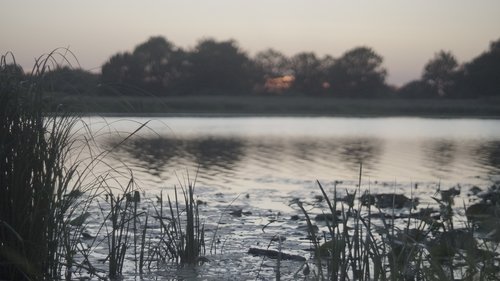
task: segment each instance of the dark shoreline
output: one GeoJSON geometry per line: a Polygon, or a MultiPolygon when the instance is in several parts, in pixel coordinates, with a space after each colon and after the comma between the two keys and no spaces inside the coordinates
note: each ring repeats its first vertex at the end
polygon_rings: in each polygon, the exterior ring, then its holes
{"type": "Polygon", "coordinates": [[[141,97],[123,96],[117,97],[65,96],[57,99],[57,104],[62,104],[67,111],[84,115],[113,116],[162,117],[180,117],[184,116],[193,117],[256,117],[361,117],[411,117],[434,118],[465,118],[500,119],[500,99],[494,99],[411,99],[349,99],[295,96],[286,97],[278,96],[207,96],[141,97]]]}

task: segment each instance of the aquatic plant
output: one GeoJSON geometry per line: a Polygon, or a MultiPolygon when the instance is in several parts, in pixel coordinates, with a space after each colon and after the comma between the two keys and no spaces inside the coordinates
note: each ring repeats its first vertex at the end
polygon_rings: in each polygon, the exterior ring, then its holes
{"type": "MultiPolygon", "coordinates": [[[[94,152],[91,146],[94,141],[93,136],[87,135],[75,126],[81,120],[78,115],[71,114],[64,110],[63,106],[54,106],[57,101],[51,100],[46,94],[51,84],[46,75],[50,71],[59,67],[61,61],[70,64],[67,55],[73,56],[68,49],[58,49],[37,59],[31,73],[25,74],[20,66],[16,64],[14,56],[10,53],[0,57],[0,195],[0,265],[0,280],[72,280],[77,269],[83,269],[91,276],[96,276],[97,272],[89,260],[89,251],[81,247],[81,240],[87,219],[90,215],[88,211],[94,199],[100,195],[100,187],[106,186],[107,177],[93,171],[96,164],[101,162],[110,151],[94,152]]],[[[87,128],[83,123],[83,131],[87,128]]]]}
{"type": "Polygon", "coordinates": [[[315,265],[313,270],[317,280],[454,280],[458,277],[462,280],[497,280],[499,263],[498,254],[498,242],[478,238],[473,227],[467,224],[460,228],[453,224],[452,197],[456,195],[444,190],[438,191],[436,195],[441,194],[441,198],[434,196],[440,207],[438,211],[433,212],[423,209],[419,212],[415,212],[397,202],[397,193],[392,196],[393,205],[374,209],[377,203],[366,198],[374,198],[368,192],[359,197],[356,203],[338,199],[335,185],[333,189],[333,198],[330,199],[321,183],[317,182],[327,206],[321,218],[325,221],[328,230],[321,235],[317,233],[310,215],[300,200],[294,201],[304,215],[306,220],[314,254],[315,265]],[[400,208],[407,208],[408,213],[402,212],[400,208]]]}
{"type": "Polygon", "coordinates": [[[156,211],[163,230],[161,240],[164,251],[160,252],[161,257],[167,260],[171,260],[181,264],[194,264],[207,261],[206,257],[202,256],[205,254],[205,246],[204,227],[199,218],[198,203],[194,197],[194,193],[196,180],[192,183],[189,178],[186,185],[181,184],[180,187],[184,201],[183,203],[179,197],[178,188],[174,186],[174,197],[173,201],[167,194],[168,212],[170,216],[165,218],[163,208],[163,196],[160,197],[161,206],[156,211]]]}
{"type": "MultiPolygon", "coordinates": [[[[71,268],[76,245],[71,236],[81,229],[68,223],[77,205],[84,209],[88,202],[79,200],[79,196],[85,189],[82,180],[82,175],[77,172],[81,162],[70,162],[70,153],[77,146],[73,138],[73,127],[78,119],[62,112],[48,113],[49,102],[44,99],[42,90],[46,85],[45,74],[51,67],[55,67],[57,59],[68,61],[60,48],[38,58],[30,74],[25,74],[20,66],[16,64],[14,56],[10,53],[2,56],[0,60],[0,192],[0,266],[0,279],[15,280],[48,280],[59,279],[64,269],[71,268]]],[[[71,279],[70,273],[66,270],[66,278],[71,279]]]]}
{"type": "MultiPolygon", "coordinates": [[[[131,197],[130,193],[138,194],[138,191],[134,190],[134,180],[132,176],[121,197],[114,194],[111,188],[108,188],[106,195],[109,200],[105,201],[109,204],[109,210],[108,214],[103,214],[104,220],[101,224],[105,231],[105,238],[107,239],[108,253],[108,273],[109,277],[114,278],[121,276],[123,270],[124,260],[127,253],[132,243],[129,241],[133,239],[134,253],[136,253],[136,238],[137,222],[138,218],[137,205],[139,201],[138,196],[131,197]]],[[[100,208],[102,213],[104,208],[100,208]]]]}

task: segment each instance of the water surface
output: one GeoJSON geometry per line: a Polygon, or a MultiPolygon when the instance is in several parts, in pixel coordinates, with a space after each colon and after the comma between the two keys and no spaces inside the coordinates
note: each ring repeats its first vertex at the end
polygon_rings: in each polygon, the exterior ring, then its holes
{"type": "Polygon", "coordinates": [[[110,148],[146,122],[146,126],[112,152],[112,166],[126,165],[143,184],[143,188],[152,190],[177,184],[189,174],[192,180],[197,171],[197,185],[222,190],[244,191],[256,189],[281,189],[292,190],[310,187],[317,179],[324,182],[357,180],[361,162],[363,182],[377,182],[462,184],[486,185],[500,178],[500,120],[470,119],[384,118],[292,117],[234,117],[230,118],[184,117],[149,118],[95,118],[87,120],[93,131],[98,133],[97,141],[110,148]]]}
{"type": "MultiPolygon", "coordinates": [[[[159,190],[172,194],[174,186],[196,180],[196,198],[204,202],[199,207],[200,217],[205,229],[206,244],[213,246],[206,249],[210,262],[201,266],[176,268],[171,263],[151,271],[151,279],[193,280],[274,279],[277,266],[276,261],[247,254],[249,247],[277,249],[278,243],[271,240],[278,235],[287,238],[280,246],[284,252],[303,256],[313,265],[306,223],[296,200],[303,202],[311,216],[324,213],[327,209],[325,202],[316,197],[321,194],[315,180],[319,180],[329,195],[336,190],[340,199],[357,188],[360,166],[362,162],[362,189],[376,192],[397,192],[419,199],[419,208],[432,207],[440,209],[432,198],[439,185],[443,188],[461,185],[463,200],[455,206],[461,206],[471,198],[466,195],[469,187],[476,184],[484,189],[500,179],[500,121],[475,119],[368,118],[269,118],[257,117],[211,118],[192,117],[176,118],[92,118],[86,119],[86,127],[91,131],[96,145],[107,151],[112,150],[102,162],[96,162],[96,172],[111,170],[113,175],[123,171],[125,177],[106,176],[111,187],[123,179],[122,187],[127,185],[130,173],[143,192],[140,208],[154,217],[159,190]],[[231,215],[237,210],[246,212],[243,216],[231,215]],[[302,219],[291,219],[293,215],[302,219]]],[[[297,279],[296,274],[302,277],[303,262],[282,261],[279,266],[283,279],[297,279]]],[[[107,206],[102,198],[100,208],[90,208],[91,218],[86,230],[107,240],[101,230],[101,206],[107,206]]],[[[138,280],[131,250],[125,261],[124,280],[138,280]]],[[[98,245],[90,255],[95,261],[106,256],[106,247],[98,245]]],[[[464,221],[464,210],[457,208],[457,226],[464,221]]],[[[316,222],[321,232],[328,232],[327,224],[316,222]]],[[[151,220],[152,229],[160,230],[159,221],[151,220]]],[[[105,263],[94,262],[105,271],[105,263]]]]}

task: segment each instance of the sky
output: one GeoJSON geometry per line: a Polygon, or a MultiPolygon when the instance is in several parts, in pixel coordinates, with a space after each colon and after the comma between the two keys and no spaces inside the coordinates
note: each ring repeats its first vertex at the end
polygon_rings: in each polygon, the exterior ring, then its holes
{"type": "Polygon", "coordinates": [[[319,56],[330,55],[337,58],[347,51],[358,46],[369,46],[384,58],[384,65],[388,71],[387,83],[399,86],[411,80],[420,78],[424,65],[440,50],[452,51],[460,63],[469,61],[488,49],[490,42],[500,39],[500,1],[496,0],[343,0],[177,0],[86,0],[0,0],[0,53],[14,52],[17,63],[30,70],[36,57],[49,52],[58,47],[68,47],[75,54],[82,68],[96,72],[115,53],[129,51],[152,36],[163,36],[180,48],[193,48],[201,38],[212,38],[219,40],[233,39],[251,56],[270,47],[290,56],[305,51],[315,53],[319,56]]]}

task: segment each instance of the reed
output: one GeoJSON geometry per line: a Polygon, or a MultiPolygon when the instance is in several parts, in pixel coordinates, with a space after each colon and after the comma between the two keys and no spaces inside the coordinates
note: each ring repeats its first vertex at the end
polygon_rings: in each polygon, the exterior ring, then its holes
{"type": "MultiPolygon", "coordinates": [[[[77,171],[81,162],[75,162],[71,165],[67,165],[71,152],[75,147],[72,128],[79,119],[63,113],[49,114],[48,108],[50,104],[42,97],[43,89],[46,85],[45,75],[48,70],[56,65],[56,59],[67,60],[59,49],[37,59],[31,74],[24,74],[22,70],[16,63],[13,54],[3,55],[0,60],[0,192],[0,273],[0,279],[13,280],[48,280],[59,279],[63,268],[71,267],[75,244],[70,237],[68,219],[77,204],[82,204],[77,195],[81,193],[83,188],[77,171]]],[[[66,279],[71,278],[68,272],[66,279]]]]}
{"type": "Polygon", "coordinates": [[[31,73],[27,74],[16,64],[13,54],[3,55],[0,60],[0,179],[0,257],[0,280],[73,280],[77,271],[84,270],[83,276],[96,277],[100,279],[121,277],[126,257],[134,257],[136,272],[142,273],[147,262],[151,263],[155,258],[175,261],[182,264],[195,264],[206,259],[201,256],[205,253],[204,228],[200,221],[197,202],[194,197],[194,182],[175,190],[175,201],[168,197],[168,207],[171,217],[168,221],[164,218],[163,199],[159,208],[162,248],[155,246],[148,240],[155,234],[148,227],[148,212],[139,211],[139,198],[132,171],[127,185],[119,188],[124,194],[117,195],[110,182],[121,182],[112,175],[120,173],[112,168],[102,174],[96,174],[93,167],[104,162],[107,155],[145,126],[147,122],[110,149],[96,153],[89,143],[94,142],[93,136],[89,136],[80,141],[76,137],[75,124],[81,120],[78,116],[71,115],[44,96],[45,91],[50,91],[50,81],[46,81],[46,72],[59,67],[59,62],[70,63],[66,56],[72,53],[65,49],[58,49],[38,58],[31,73]],[[87,248],[79,247],[90,209],[98,204],[104,221],[92,221],[100,225],[97,235],[87,248]],[[95,267],[91,258],[93,248],[104,243],[108,246],[108,271],[103,272],[95,267]],[[100,205],[97,199],[104,195],[108,198],[107,206],[100,205]],[[179,197],[178,190],[182,193],[183,200],[179,197]]]}
{"type": "Polygon", "coordinates": [[[452,201],[434,197],[440,206],[440,214],[432,216],[428,214],[410,212],[405,215],[396,215],[396,196],[392,196],[393,204],[388,213],[374,205],[368,198],[370,194],[366,193],[355,201],[351,201],[353,197],[348,193],[347,200],[338,200],[336,187],[333,188],[333,196],[332,201],[319,181],[319,187],[326,202],[327,207],[323,214],[328,214],[334,219],[326,222],[328,231],[324,232],[322,237],[317,234],[309,214],[301,201],[296,202],[306,219],[313,248],[315,261],[314,276],[319,280],[458,280],[497,280],[499,260],[497,256],[498,242],[488,241],[477,238],[474,234],[474,227],[468,226],[459,229],[453,224],[452,201]],[[339,204],[340,210],[336,209],[339,204]]]}
{"type": "Polygon", "coordinates": [[[138,200],[130,194],[137,194],[138,191],[134,189],[134,180],[132,176],[121,196],[114,194],[110,187],[106,194],[108,199],[107,203],[109,204],[108,208],[101,207],[101,211],[105,220],[102,222],[107,240],[108,252],[108,274],[110,278],[115,279],[122,275],[125,258],[131,247],[134,252],[134,256],[137,261],[137,239],[136,237],[137,225],[139,218],[143,213],[138,213],[137,208],[138,200]],[[110,209],[107,214],[102,213],[104,209],[110,209]]]}
{"type": "MultiPolygon", "coordinates": [[[[106,176],[94,173],[94,167],[103,160],[110,151],[94,152],[92,147],[93,137],[75,128],[77,123],[83,121],[77,116],[66,112],[62,106],[54,106],[57,102],[47,98],[44,93],[50,90],[51,82],[47,73],[59,67],[61,63],[70,64],[68,56],[78,62],[68,49],[57,49],[52,52],[37,59],[31,73],[27,74],[16,64],[14,56],[10,53],[0,57],[0,266],[0,280],[72,280],[77,269],[85,269],[91,276],[96,274],[96,269],[90,264],[88,251],[79,247],[80,238],[85,227],[85,221],[89,215],[88,211],[95,198],[101,195],[101,187],[106,186],[106,176]]],[[[123,253],[119,252],[112,257],[123,257],[123,253]]]]}
{"type": "Polygon", "coordinates": [[[159,209],[156,209],[156,214],[160,221],[162,229],[161,246],[164,251],[159,251],[161,259],[174,261],[179,264],[195,264],[208,260],[204,257],[205,251],[205,246],[204,227],[199,218],[198,204],[194,197],[195,181],[191,183],[189,179],[186,185],[180,185],[180,191],[182,194],[182,198],[179,197],[179,189],[174,186],[174,196],[173,201],[168,194],[167,197],[168,208],[167,213],[171,216],[166,218],[164,210],[162,201],[159,209]]]}

